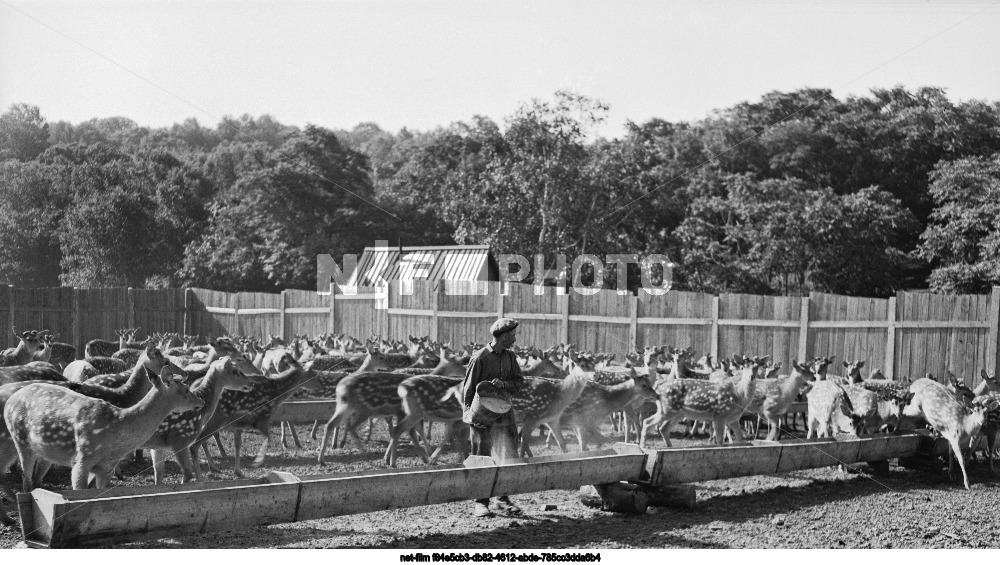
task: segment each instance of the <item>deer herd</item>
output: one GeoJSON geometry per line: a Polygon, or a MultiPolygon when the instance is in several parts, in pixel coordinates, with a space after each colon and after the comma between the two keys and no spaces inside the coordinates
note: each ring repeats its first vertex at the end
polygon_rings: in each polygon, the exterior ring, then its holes
{"type": "MultiPolygon", "coordinates": [[[[0,477],[19,462],[25,492],[39,484],[52,464],[70,467],[72,488],[105,487],[124,460],[150,450],[155,484],[164,483],[166,457],[175,457],[182,471],[181,481],[203,480],[201,451],[210,470],[219,471],[208,442],[213,439],[222,458],[227,458],[219,432],[233,432],[234,474],[241,476],[242,432],[256,429],[265,439],[252,465],[261,467],[268,453],[274,410],[284,401],[296,397],[336,399],[328,420],[313,423],[311,440],[323,429],[315,460],[322,466],[328,449],[344,448],[349,435],[362,449],[370,439],[373,420],[385,419],[390,434],[383,462],[395,468],[402,436],[408,436],[418,456],[431,465],[452,442],[468,454],[462,420],[461,389],[468,359],[482,345],[468,344],[459,349],[411,335],[406,342],[372,337],[365,342],[346,335],[297,336],[287,343],[282,338],[218,337],[198,346],[199,337],[156,333],[136,342],[137,329],[119,330],[117,341],[94,340],[86,344],[82,360],[73,346],[57,342],[48,330],[16,332],[17,346],[0,354],[0,477]],[[445,426],[437,448],[431,444],[430,425],[438,421],[445,426]],[[357,431],[368,421],[367,441],[357,431]]],[[[521,432],[518,455],[529,457],[535,430],[543,430],[564,453],[568,447],[562,431],[571,429],[581,450],[608,442],[600,426],[610,421],[613,430],[645,447],[651,429],[670,447],[671,424],[688,421],[688,436],[700,426],[714,444],[744,441],[748,433],[756,439],[763,423],[772,442],[792,430],[799,407],[806,405],[806,438],[883,432],[926,424],[948,441],[953,458],[959,462],[966,488],[970,488],[963,453],[982,433],[986,438],[990,472],[1000,416],[1000,383],[984,371],[974,391],[951,375],[945,385],[928,376],[912,381],[887,380],[877,371],[864,378],[864,361],[842,361],[842,376],[827,374],[835,358],[821,357],[792,363],[788,375],[766,357],[734,356],[716,361],[708,355],[696,360],[692,350],[650,346],[615,364],[613,356],[577,351],[571,344],[542,350],[535,348],[517,349],[526,383],[513,401],[521,432]]],[[[281,423],[281,446],[287,446],[285,431],[301,447],[293,426],[281,423]]],[[[12,523],[0,500],[0,523],[12,523]]],[[[0,483],[8,498],[14,494],[0,483]]]]}

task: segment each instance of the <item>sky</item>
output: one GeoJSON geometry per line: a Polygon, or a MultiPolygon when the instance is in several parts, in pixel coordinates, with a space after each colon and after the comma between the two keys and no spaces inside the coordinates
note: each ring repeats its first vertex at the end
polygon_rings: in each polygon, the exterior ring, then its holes
{"type": "Polygon", "coordinates": [[[94,1],[0,0],[0,112],[19,102],[37,106],[49,122],[125,116],[144,126],[165,127],[192,117],[213,128],[223,116],[268,114],[284,124],[346,129],[371,121],[385,130],[427,130],[484,114],[500,124],[531,99],[552,100],[557,90],[569,90],[609,104],[607,118],[593,134],[620,138],[628,121],[642,123],[652,118],[692,122],[740,102],[758,100],[765,92],[828,87],[838,99],[869,94],[871,88],[939,86],[955,101],[1000,99],[1000,0],[736,1],[427,1],[334,0],[326,1],[94,1]]]}

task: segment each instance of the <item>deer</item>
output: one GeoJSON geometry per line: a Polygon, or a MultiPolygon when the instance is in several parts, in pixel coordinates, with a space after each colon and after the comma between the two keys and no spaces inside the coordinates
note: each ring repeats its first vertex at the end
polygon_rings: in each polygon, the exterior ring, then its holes
{"type": "Polygon", "coordinates": [[[0,367],[0,385],[11,383],[36,380],[53,381],[65,381],[65,379],[58,369],[48,363],[39,361],[35,361],[24,365],[20,365],[4,367],[0,367]]]}
{"type": "Polygon", "coordinates": [[[111,357],[115,352],[126,348],[128,330],[122,329],[115,332],[119,337],[118,342],[100,339],[91,340],[85,344],[84,351],[85,358],[94,357],[111,357]]]}
{"type": "Polygon", "coordinates": [[[853,413],[854,409],[847,391],[835,381],[823,379],[817,381],[806,395],[808,408],[807,439],[831,437],[838,430],[856,434],[855,422],[853,413]]]}
{"type": "MultiPolygon", "coordinates": [[[[816,375],[808,365],[792,361],[792,374],[763,382],[758,386],[748,410],[759,414],[762,418],[767,420],[769,429],[766,441],[777,441],[780,436],[780,418],[787,413],[805,384],[816,382],[816,375]]],[[[758,438],[756,432],[754,438],[758,438]]]]}
{"type": "Polygon", "coordinates": [[[251,379],[239,371],[227,356],[212,362],[205,376],[191,383],[190,392],[205,403],[202,407],[181,412],[173,412],[167,416],[149,439],[140,448],[151,450],[155,484],[163,484],[165,461],[167,456],[174,455],[182,469],[182,483],[188,483],[193,477],[200,482],[202,478],[200,465],[193,465],[190,446],[195,442],[215,411],[223,391],[232,390],[247,393],[253,389],[254,383],[251,379]]]}
{"type": "Polygon", "coordinates": [[[72,345],[66,343],[53,341],[60,336],[56,335],[52,335],[50,340],[47,344],[47,348],[51,350],[49,362],[62,371],[65,367],[76,359],[77,349],[72,345]]]}
{"type": "MultiPolygon", "coordinates": [[[[344,425],[347,433],[351,434],[361,446],[363,443],[355,428],[364,419],[374,416],[379,416],[388,418],[397,417],[397,421],[405,417],[398,391],[399,385],[412,375],[392,372],[359,372],[346,376],[338,385],[336,395],[336,408],[334,413],[324,426],[324,432],[316,460],[320,466],[324,465],[323,457],[332,437],[336,445],[338,426],[344,425]]],[[[411,439],[418,444],[415,433],[411,428],[411,439]]]]}
{"type": "MultiPolygon", "coordinates": [[[[71,467],[72,486],[74,490],[86,489],[92,474],[99,489],[107,486],[114,463],[134,450],[153,434],[165,417],[174,410],[200,407],[205,403],[193,395],[184,384],[175,379],[176,369],[166,365],[158,376],[148,375],[153,387],[138,404],[125,409],[48,383],[36,383],[15,392],[4,405],[4,417],[16,448],[22,469],[33,469],[36,459],[71,467]]],[[[22,482],[24,493],[34,489],[33,473],[24,471],[22,482]]]]}
{"type": "Polygon", "coordinates": [[[566,409],[579,399],[587,385],[589,374],[576,362],[572,362],[567,377],[558,380],[540,377],[525,377],[519,393],[513,397],[513,407],[516,417],[521,420],[520,440],[518,447],[518,457],[532,457],[529,443],[531,431],[544,424],[551,430],[559,448],[565,453],[567,450],[561,434],[555,433],[566,409]]]}
{"type": "Polygon", "coordinates": [[[432,375],[416,375],[403,380],[397,387],[397,394],[400,400],[403,415],[399,422],[390,432],[390,440],[384,459],[387,466],[396,467],[398,446],[401,435],[405,433],[409,434],[424,420],[443,422],[446,426],[441,445],[431,454],[426,446],[417,444],[419,454],[426,464],[432,464],[449,441],[453,438],[455,430],[463,426],[462,419],[463,411],[461,403],[453,401],[453,396],[461,400],[461,386],[464,379],[460,376],[432,375]]]}
{"type": "Polygon", "coordinates": [[[960,400],[942,384],[927,378],[921,378],[911,384],[911,390],[914,395],[910,403],[903,411],[904,415],[914,417],[922,417],[947,440],[951,448],[949,452],[949,479],[954,480],[953,470],[954,460],[957,457],[962,473],[965,490],[971,490],[961,449],[961,445],[977,437],[986,419],[986,414],[1000,406],[995,398],[989,397],[978,403],[968,404],[960,400]]]}
{"type": "Polygon", "coordinates": [[[720,382],[715,382],[698,379],[667,379],[659,381],[655,387],[658,409],[656,414],[644,420],[639,442],[640,446],[644,445],[647,431],[655,425],[669,448],[669,424],[679,417],[687,417],[697,420],[707,420],[712,422],[715,443],[721,445],[724,439],[727,427],[731,430],[734,440],[742,441],[743,437],[740,426],[736,425],[756,391],[755,379],[757,366],[751,363],[743,366],[737,376],[720,382]]]}
{"type": "Polygon", "coordinates": [[[230,390],[223,393],[214,412],[191,449],[197,466],[197,448],[200,444],[205,452],[210,470],[217,471],[214,467],[205,441],[224,429],[232,429],[234,436],[234,471],[237,476],[243,476],[240,461],[242,445],[242,434],[244,430],[253,429],[264,435],[264,441],[253,463],[254,468],[263,465],[270,442],[270,428],[273,411],[300,387],[313,389],[319,386],[308,364],[304,367],[290,357],[287,361],[290,369],[256,383],[252,390],[245,392],[230,390]]]}
{"type": "Polygon", "coordinates": [[[605,419],[614,412],[620,411],[635,404],[639,399],[656,399],[656,393],[649,377],[638,375],[632,371],[624,382],[609,386],[588,381],[579,397],[564,410],[559,425],[551,428],[558,444],[561,439],[561,426],[573,427],[582,451],[586,450],[590,433],[596,438],[598,445],[606,443],[605,439],[594,426],[605,419]]]}
{"type": "MultiPolygon", "coordinates": [[[[121,408],[132,406],[141,400],[149,390],[149,383],[144,369],[151,370],[155,375],[163,365],[162,355],[158,359],[154,353],[152,359],[144,359],[144,363],[137,366],[133,372],[133,379],[121,388],[116,389],[65,381],[51,383],[91,397],[109,402],[121,408]]],[[[17,460],[17,452],[4,420],[0,417],[0,476],[17,460]]],[[[23,381],[0,386],[0,414],[2,414],[5,403],[15,392],[31,384],[51,381],[23,381]]],[[[39,463],[33,473],[37,484],[49,469],[48,463],[39,463]]],[[[11,523],[3,507],[0,502],[0,523],[11,523]]]]}
{"type": "Polygon", "coordinates": [[[33,360],[33,356],[42,346],[37,331],[26,331],[18,334],[16,327],[12,327],[13,335],[18,339],[18,343],[15,348],[6,350],[0,354],[0,367],[7,367],[27,364],[33,360]]]}

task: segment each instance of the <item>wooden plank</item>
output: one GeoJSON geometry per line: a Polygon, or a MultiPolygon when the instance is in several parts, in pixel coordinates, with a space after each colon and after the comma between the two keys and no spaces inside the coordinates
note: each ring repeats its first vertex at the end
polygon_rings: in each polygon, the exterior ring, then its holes
{"type": "Polygon", "coordinates": [[[313,477],[300,476],[301,499],[297,515],[297,520],[305,520],[391,509],[469,500],[490,497],[498,468],[492,465],[486,466],[467,467],[463,465],[446,465],[416,470],[410,469],[381,470],[371,472],[313,477]]]}
{"type": "Polygon", "coordinates": [[[896,324],[897,316],[896,312],[897,304],[897,298],[894,296],[889,298],[889,302],[887,312],[887,332],[886,349],[884,365],[884,374],[887,380],[893,380],[896,373],[895,368],[896,363],[895,359],[896,339],[896,333],[897,329],[896,324]]]}
{"type": "Polygon", "coordinates": [[[280,309],[279,334],[285,343],[289,343],[286,333],[287,297],[287,291],[283,290],[280,294],[280,309]]]}
{"type": "Polygon", "coordinates": [[[652,469],[650,483],[659,486],[752,475],[778,473],[801,469],[830,466],[840,463],[855,463],[864,461],[889,459],[917,454],[921,439],[921,434],[908,434],[841,438],[804,441],[793,439],[776,442],[761,441],[748,445],[702,446],[661,450],[651,454],[652,463],[647,462],[647,468],[652,469]]]}
{"type": "Polygon", "coordinates": [[[520,320],[544,320],[563,321],[565,317],[563,314],[532,313],[527,312],[508,312],[506,316],[520,320]]]}
{"type": "Polygon", "coordinates": [[[218,307],[211,306],[204,306],[203,310],[208,313],[229,314],[236,314],[238,309],[234,308],[218,307]]]}
{"type": "MultiPolygon", "coordinates": [[[[286,314],[326,314],[330,311],[330,307],[287,307],[282,311],[286,314]]],[[[323,296],[327,296],[330,294],[326,294],[323,296]]]]}
{"type": "Polygon", "coordinates": [[[396,308],[388,308],[388,313],[391,315],[399,315],[420,316],[431,317],[434,315],[434,311],[429,309],[418,309],[396,308]]]}
{"type": "Polygon", "coordinates": [[[135,312],[136,308],[135,301],[135,297],[133,288],[129,287],[126,289],[127,297],[127,328],[136,328],[136,319],[135,312]]]}
{"type": "Polygon", "coordinates": [[[282,403],[275,409],[272,417],[272,421],[291,421],[295,423],[311,423],[317,420],[327,421],[333,414],[336,408],[336,401],[331,399],[326,399],[322,400],[303,400],[287,401],[282,403]]]}
{"type": "Polygon", "coordinates": [[[629,297],[630,323],[628,341],[629,352],[636,351],[638,347],[638,325],[637,321],[638,317],[638,297],[634,295],[629,297]]]}
{"type": "Polygon", "coordinates": [[[570,298],[571,294],[567,292],[561,295],[557,293],[560,304],[562,320],[560,331],[560,339],[562,344],[569,344],[570,305],[570,298]]]}
{"type": "Polygon", "coordinates": [[[800,311],[799,331],[797,349],[797,355],[796,359],[804,363],[808,353],[808,339],[810,322],[809,317],[810,301],[809,297],[803,297],[801,302],[800,311]]]}
{"type": "Polygon", "coordinates": [[[584,485],[639,480],[644,467],[646,455],[640,451],[632,454],[622,454],[612,450],[581,452],[500,462],[497,468],[497,475],[491,496],[522,493],[556,489],[572,489],[584,485]]]}
{"type": "Polygon", "coordinates": [[[713,318],[663,318],[641,317],[636,320],[637,324],[674,325],[711,325],[714,329],[717,325],[713,318]]]}
{"type": "Polygon", "coordinates": [[[993,286],[989,302],[988,335],[986,351],[985,370],[991,375],[995,376],[998,370],[997,355],[998,339],[1000,339],[1000,286],[993,286]]]}
{"type": "Polygon", "coordinates": [[[192,298],[193,292],[191,288],[185,288],[184,293],[183,327],[183,334],[188,335],[193,333],[191,329],[192,325],[192,314],[191,316],[192,298]]]}
{"type": "Polygon", "coordinates": [[[570,322],[594,322],[620,324],[631,324],[631,319],[627,317],[618,317],[594,315],[569,315],[568,318],[570,322]]]}
{"type": "Polygon", "coordinates": [[[336,328],[337,317],[336,300],[336,293],[337,285],[331,281],[330,288],[330,294],[328,327],[327,330],[329,334],[334,335],[337,333],[336,328]]]}
{"type": "Polygon", "coordinates": [[[228,482],[202,483],[198,489],[127,496],[113,496],[116,490],[102,491],[106,497],[71,500],[59,497],[62,501],[35,499],[42,504],[50,507],[53,520],[48,546],[53,548],[89,546],[238,529],[254,526],[294,521],[299,495],[299,484],[285,483],[230,486],[228,482]]]}
{"type": "MultiPolygon", "coordinates": [[[[438,311],[436,317],[441,318],[471,318],[484,319],[482,318],[492,319],[496,316],[496,312],[471,312],[449,311],[438,311]]],[[[519,318],[522,319],[536,319],[534,318],[519,318]]],[[[512,313],[510,316],[515,317],[512,313]]]]}
{"type": "Polygon", "coordinates": [[[712,359],[716,362],[718,362],[719,356],[719,334],[720,330],[719,326],[720,304],[720,300],[718,296],[712,298],[711,312],[713,317],[708,321],[711,323],[711,343],[710,348],[712,359]]]}

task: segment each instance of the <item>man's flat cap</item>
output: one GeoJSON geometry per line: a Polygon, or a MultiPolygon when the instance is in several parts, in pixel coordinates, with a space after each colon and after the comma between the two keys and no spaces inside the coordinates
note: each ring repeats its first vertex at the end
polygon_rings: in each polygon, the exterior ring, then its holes
{"type": "Polygon", "coordinates": [[[498,336],[513,330],[517,328],[519,324],[517,320],[510,318],[500,318],[490,326],[490,331],[493,336],[498,336]]]}

